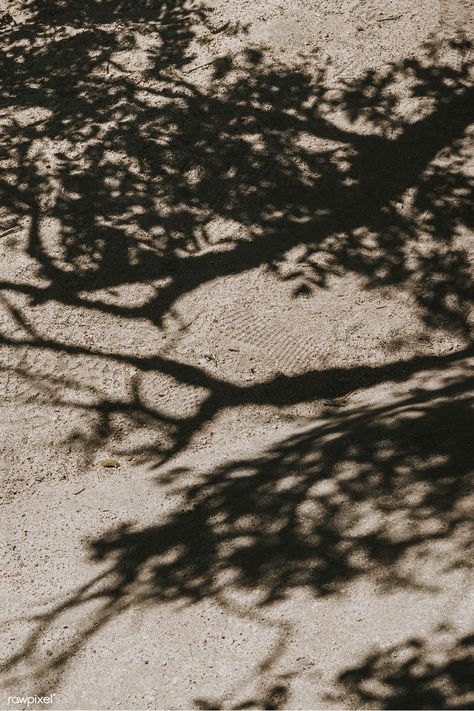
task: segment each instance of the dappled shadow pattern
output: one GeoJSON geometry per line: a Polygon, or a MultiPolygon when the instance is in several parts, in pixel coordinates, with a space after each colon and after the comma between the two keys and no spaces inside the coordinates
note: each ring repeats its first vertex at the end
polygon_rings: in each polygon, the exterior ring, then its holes
{"type": "Polygon", "coordinates": [[[383,73],[372,71],[353,82],[328,89],[324,68],[315,74],[302,67],[292,69],[268,65],[263,54],[253,49],[218,65],[207,89],[193,85],[179,68],[192,62],[197,25],[206,26],[206,12],[170,1],[129,3],[115,1],[98,3],[29,3],[31,19],[3,32],[0,71],[4,83],[1,154],[5,177],[0,184],[3,205],[10,218],[29,218],[28,250],[45,285],[2,284],[2,288],[26,292],[36,303],[50,299],[130,317],[146,317],[158,325],[179,297],[203,283],[263,264],[294,281],[297,294],[325,284],[329,275],[353,271],[364,277],[367,285],[403,284],[412,289],[427,321],[466,331],[471,284],[465,253],[453,241],[460,226],[472,226],[473,181],[464,170],[467,157],[462,135],[472,120],[473,95],[469,43],[461,38],[441,45],[429,44],[422,58],[407,60],[383,73]],[[89,296],[93,290],[138,282],[155,283],[155,295],[140,306],[117,306],[89,296]],[[215,220],[228,223],[229,237],[215,235],[215,220]],[[289,252],[297,245],[305,249],[286,269],[289,252]],[[129,66],[134,52],[143,63],[129,66]]]}
{"type": "Polygon", "coordinates": [[[256,458],[235,461],[186,486],[187,472],[181,468],[159,479],[160,486],[168,486],[168,494],[178,494],[179,505],[154,526],[143,528],[124,524],[89,543],[90,559],[100,564],[102,573],[37,620],[38,627],[19,652],[5,665],[4,672],[14,673],[18,662],[37,663],[38,643],[45,629],[70,608],[78,609],[94,600],[99,610],[88,617],[77,637],[37,669],[40,680],[59,673],[71,655],[94,631],[131,606],[171,602],[190,604],[210,598],[244,616],[288,597],[294,589],[306,589],[318,597],[343,593],[347,584],[364,576],[386,591],[404,587],[433,592],[444,573],[467,566],[473,541],[469,506],[473,465],[469,449],[473,426],[472,379],[456,377],[437,390],[427,389],[390,405],[362,408],[339,415],[329,414],[325,420],[272,446],[256,458]],[[433,561],[437,572],[435,583],[429,574],[433,561]],[[247,592],[251,594],[250,608],[245,601],[247,592]]]}
{"type": "Polygon", "coordinates": [[[292,376],[278,374],[262,382],[241,385],[220,377],[206,369],[170,358],[163,347],[162,353],[148,357],[74,345],[64,341],[43,336],[26,316],[4,298],[3,306],[26,337],[3,337],[3,344],[12,347],[27,346],[34,353],[48,353],[51,358],[67,357],[72,367],[78,358],[93,358],[97,368],[104,363],[136,369],[128,379],[128,396],[122,397],[106,393],[101,388],[61,374],[54,375],[26,367],[0,366],[0,370],[13,374],[26,384],[26,400],[34,395],[38,404],[50,404],[90,414],[89,428],[72,433],[65,444],[79,447],[86,462],[100,448],[105,447],[118,431],[123,433],[125,421],[129,432],[128,441],[115,447],[116,454],[132,456],[137,460],[158,467],[186,449],[193,437],[209,424],[222,411],[245,405],[270,405],[278,408],[304,402],[337,400],[352,392],[385,383],[403,383],[413,376],[430,370],[454,367],[474,355],[473,345],[442,355],[421,355],[376,366],[337,367],[311,370],[292,376]],[[184,416],[147,401],[146,378],[151,374],[154,378],[168,377],[177,385],[192,388],[201,388],[195,411],[184,416]],[[138,445],[133,444],[133,434],[139,437],[146,428],[147,440],[138,445]]]}
{"type": "MultiPolygon", "coordinates": [[[[457,240],[460,229],[472,226],[473,182],[465,168],[468,157],[464,135],[472,119],[473,94],[469,42],[461,37],[427,46],[422,56],[329,89],[324,67],[316,71],[270,65],[262,52],[252,49],[215,66],[206,86],[191,84],[185,67],[193,63],[193,49],[211,22],[204,9],[168,1],[63,3],[30,1],[28,19],[3,28],[0,73],[4,86],[0,157],[5,176],[0,182],[3,220],[10,246],[29,255],[31,280],[0,281],[0,288],[16,298],[25,295],[29,302],[29,320],[17,310],[17,321],[26,332],[26,339],[3,335],[1,343],[79,355],[79,350],[40,332],[32,306],[49,301],[130,319],[146,319],[161,328],[180,297],[205,283],[261,265],[294,284],[295,294],[326,286],[328,276],[353,272],[361,276],[367,288],[397,284],[411,291],[429,327],[449,327],[470,340],[469,310],[473,291],[467,253],[457,240]],[[125,284],[145,284],[153,293],[146,299],[124,304],[115,291],[125,284]],[[25,239],[10,235],[15,225],[26,233],[25,239]]],[[[128,360],[140,370],[173,377],[179,382],[209,391],[197,414],[185,420],[157,411],[146,413],[167,427],[166,447],[157,445],[158,459],[184,448],[196,430],[230,401],[237,400],[234,386],[198,368],[159,356],[143,359],[138,355],[128,360]]],[[[279,400],[275,390],[262,383],[261,397],[279,400]]],[[[101,419],[118,407],[115,403],[101,411],[99,402],[96,409],[101,419]]],[[[337,396],[338,384],[325,389],[325,397],[337,396]]],[[[279,382],[279,390],[290,392],[294,383],[279,382]]],[[[129,401],[128,411],[139,411],[137,401],[129,401]]],[[[301,381],[297,392],[311,393],[301,381]]]]}
{"type": "Polygon", "coordinates": [[[268,685],[261,694],[256,695],[241,702],[234,703],[214,701],[216,700],[198,699],[194,699],[194,707],[203,711],[212,709],[218,711],[222,709],[227,709],[230,711],[235,711],[247,709],[255,709],[276,710],[285,708],[289,694],[289,685],[292,675],[283,675],[274,683],[268,685]]]}
{"type": "MultiPolygon", "coordinates": [[[[41,392],[38,407],[48,402],[90,412],[94,431],[76,434],[76,442],[90,452],[108,443],[119,415],[127,417],[132,429],[149,428],[157,440],[132,452],[158,465],[187,448],[192,437],[222,410],[239,405],[284,405],[336,397],[383,382],[402,382],[416,372],[450,366],[472,354],[469,311],[473,292],[467,252],[457,237],[473,224],[473,181],[467,170],[467,136],[474,104],[469,42],[460,36],[444,43],[432,40],[416,58],[329,87],[326,69],[270,64],[263,52],[253,48],[209,66],[207,81],[192,82],[196,48],[213,26],[206,9],[169,0],[63,2],[30,0],[25,17],[1,25],[0,237],[25,258],[29,269],[0,283],[9,324],[0,340],[9,355],[4,368],[41,392]],[[243,385],[172,357],[165,347],[150,355],[75,344],[54,332],[44,333],[37,306],[49,302],[126,319],[145,319],[156,332],[164,332],[179,299],[203,284],[261,266],[293,284],[295,296],[326,287],[331,276],[356,273],[366,289],[395,284],[410,292],[428,326],[454,330],[466,346],[448,355],[420,356],[383,365],[327,368],[243,385]],[[26,347],[31,351],[89,360],[90,368],[105,362],[134,368],[127,395],[113,397],[60,371],[43,378],[25,364],[11,365],[11,355],[26,347]],[[146,401],[143,379],[147,374],[204,392],[194,413],[186,417],[146,401]],[[116,296],[122,285],[145,285],[152,295],[126,303],[116,296]]],[[[394,404],[333,414],[256,457],[228,464],[185,486],[182,469],[160,480],[185,502],[150,528],[127,524],[91,542],[89,556],[103,567],[97,577],[33,620],[34,629],[24,646],[5,663],[3,671],[18,680],[24,664],[32,668],[40,687],[50,690],[75,652],[100,628],[131,606],[170,602],[191,604],[210,597],[229,607],[248,591],[262,609],[303,587],[317,597],[342,593],[344,584],[367,575],[385,589],[402,585],[424,589],[423,560],[437,554],[447,567],[465,562],[469,537],[466,501],[469,464],[467,445],[472,431],[471,380],[455,377],[438,390],[421,390],[394,404]],[[97,608],[46,661],[38,651],[43,633],[69,609],[81,610],[92,602],[97,608]]],[[[269,686],[267,703],[285,703],[286,686],[269,686]]]]}
{"type": "MultiPolygon", "coordinates": [[[[205,392],[197,412],[186,418],[143,403],[140,377],[130,382],[130,400],[107,402],[96,393],[97,430],[81,443],[92,449],[105,444],[113,431],[113,414],[125,411],[134,424],[150,423],[159,431],[156,446],[142,454],[159,462],[185,448],[195,433],[224,407],[245,402],[287,402],[337,396],[349,390],[339,377],[369,386],[374,370],[362,367],[346,372],[303,373],[297,378],[278,377],[249,389],[213,375],[206,369],[172,359],[164,351],[147,358],[70,345],[53,333],[43,334],[35,306],[49,302],[126,319],[144,319],[164,333],[178,299],[203,284],[262,265],[294,286],[295,295],[325,287],[331,275],[359,274],[366,288],[397,284],[411,293],[429,327],[452,329],[469,344],[473,287],[467,252],[457,235],[472,224],[473,182],[466,168],[468,153],[465,134],[472,120],[473,93],[470,43],[462,37],[428,44],[420,55],[380,71],[371,71],[352,81],[329,87],[325,68],[285,67],[268,63],[263,52],[251,49],[210,67],[207,84],[190,82],[197,43],[204,41],[213,24],[204,8],[170,1],[61,3],[29,1],[29,19],[3,27],[0,74],[4,87],[0,160],[4,176],[0,181],[1,220],[9,247],[28,256],[28,276],[0,281],[0,289],[26,309],[4,302],[18,325],[14,338],[7,327],[1,337],[2,345],[120,362],[205,392]],[[124,303],[119,289],[124,285],[143,285],[149,296],[124,303]]],[[[404,366],[398,364],[390,377],[402,377],[404,366]]]]}
{"type": "Polygon", "coordinates": [[[428,639],[415,638],[381,652],[375,652],[366,658],[363,664],[345,672],[339,678],[339,683],[344,691],[332,700],[344,703],[350,702],[358,707],[384,709],[472,709],[474,702],[474,683],[473,678],[474,656],[474,635],[469,635],[453,640],[448,628],[442,626],[428,639]]]}
{"type": "MultiPolygon", "coordinates": [[[[93,560],[116,560],[117,590],[126,589],[150,557],[165,556],[165,563],[154,563],[154,575],[143,594],[162,600],[188,599],[195,601],[221,592],[220,575],[224,574],[223,588],[260,590],[260,604],[268,604],[287,596],[292,588],[308,586],[319,596],[335,592],[346,581],[362,575],[374,575],[380,584],[390,587],[412,582],[406,554],[414,555],[421,561],[427,552],[427,544],[453,542],[458,560],[449,557],[450,565],[464,561],[469,532],[467,510],[472,463],[468,446],[474,423],[471,398],[452,401],[447,399],[472,388],[472,382],[460,381],[434,393],[424,391],[395,406],[386,406],[330,417],[326,423],[287,439],[256,459],[238,461],[215,471],[204,482],[192,485],[185,494],[186,506],[158,527],[139,531],[127,527],[113,532],[92,545],[93,560]]],[[[176,472],[177,493],[181,492],[182,469],[176,472]]]]}

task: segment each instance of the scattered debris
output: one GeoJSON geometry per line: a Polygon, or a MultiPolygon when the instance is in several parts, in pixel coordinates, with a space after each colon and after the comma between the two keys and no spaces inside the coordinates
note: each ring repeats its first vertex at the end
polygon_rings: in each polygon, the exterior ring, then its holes
{"type": "Polygon", "coordinates": [[[390,16],[382,18],[379,18],[377,21],[380,23],[384,22],[393,21],[401,18],[402,16],[402,14],[397,14],[399,15],[390,16]]]}
{"type": "Polygon", "coordinates": [[[115,468],[119,467],[119,463],[117,460],[111,459],[105,459],[100,461],[100,465],[105,468],[115,468]]]}
{"type": "Polygon", "coordinates": [[[227,29],[230,25],[230,20],[226,22],[225,22],[216,28],[211,29],[211,31],[213,34],[217,34],[227,29]]]}
{"type": "Polygon", "coordinates": [[[0,237],[3,237],[16,231],[18,227],[14,226],[7,229],[1,233],[0,232],[0,237]]]}
{"type": "Polygon", "coordinates": [[[216,63],[230,58],[233,54],[223,54],[225,55],[220,55],[211,60],[207,62],[196,66],[182,73],[185,75],[188,75],[198,70],[212,65],[216,63]]]}

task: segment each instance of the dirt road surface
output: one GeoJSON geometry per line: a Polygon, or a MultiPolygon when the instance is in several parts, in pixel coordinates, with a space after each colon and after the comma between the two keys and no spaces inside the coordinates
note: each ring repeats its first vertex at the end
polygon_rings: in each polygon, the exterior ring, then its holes
{"type": "Polygon", "coordinates": [[[472,8],[470,2],[427,0],[213,0],[204,4],[170,0],[9,0],[0,4],[2,102],[0,112],[0,393],[1,488],[0,493],[0,709],[37,708],[72,709],[391,709],[472,708],[472,467],[473,455],[472,364],[473,91],[472,8]]]}

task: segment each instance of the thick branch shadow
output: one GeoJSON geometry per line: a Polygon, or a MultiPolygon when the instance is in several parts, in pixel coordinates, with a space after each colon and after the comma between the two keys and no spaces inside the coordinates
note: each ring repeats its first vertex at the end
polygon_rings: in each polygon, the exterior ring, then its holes
{"type": "MultiPolygon", "coordinates": [[[[472,284],[467,251],[456,242],[460,230],[472,226],[473,184],[465,168],[468,157],[464,135],[472,119],[470,44],[462,38],[427,45],[423,55],[330,89],[324,68],[317,72],[271,66],[262,52],[251,50],[218,66],[208,88],[197,87],[177,70],[191,61],[198,26],[207,27],[206,10],[158,0],[133,4],[113,0],[103,3],[28,3],[30,19],[4,28],[0,70],[6,90],[0,157],[6,169],[0,187],[8,233],[16,219],[28,232],[26,242],[17,242],[33,261],[34,281],[2,280],[1,290],[26,296],[32,306],[47,301],[130,319],[146,319],[161,328],[179,298],[205,283],[265,264],[278,278],[293,281],[295,295],[324,287],[331,276],[352,272],[361,276],[367,288],[396,284],[411,291],[429,327],[453,329],[469,343],[472,284]],[[95,294],[133,283],[151,286],[154,293],[145,303],[125,305],[95,294]],[[136,52],[143,61],[135,71],[120,61],[136,52]],[[215,221],[233,226],[229,237],[215,236],[215,221]],[[130,33],[138,29],[150,38],[144,51],[130,33]],[[288,257],[294,247],[304,248],[296,262],[288,257]]],[[[234,387],[197,368],[161,357],[142,359],[138,356],[127,359],[137,367],[209,390],[196,415],[173,424],[175,441],[167,457],[184,448],[198,429],[225,407],[244,402],[281,403],[317,397],[337,397],[347,390],[336,372],[309,374],[247,389],[234,387]]],[[[32,322],[27,341],[4,335],[2,343],[80,355],[80,350],[41,334],[32,322]]],[[[346,375],[369,385],[364,367],[346,375]]]]}
{"type": "MultiPolygon", "coordinates": [[[[252,49],[211,66],[207,85],[189,80],[196,45],[209,20],[206,9],[172,1],[44,2],[30,0],[27,19],[2,25],[0,60],[1,101],[0,178],[1,221],[10,247],[28,256],[32,276],[3,280],[0,287],[8,295],[4,307],[22,335],[1,334],[1,344],[15,353],[20,348],[135,367],[128,397],[114,398],[60,373],[44,379],[20,365],[6,366],[54,403],[89,411],[97,420],[96,430],[81,442],[86,450],[103,445],[112,432],[116,412],[157,433],[157,442],[133,453],[161,465],[186,448],[195,434],[224,409],[247,404],[280,406],[343,395],[384,382],[401,382],[424,369],[446,367],[472,355],[470,310],[473,292],[467,252],[458,237],[473,224],[473,181],[467,169],[467,138],[474,104],[469,42],[460,36],[447,45],[431,41],[420,56],[331,88],[324,66],[319,71],[271,65],[263,52],[252,49]],[[466,345],[450,355],[418,357],[381,366],[310,370],[291,377],[281,375],[250,386],[237,384],[161,352],[148,356],[75,345],[54,334],[45,334],[30,307],[28,315],[9,300],[25,296],[31,307],[49,301],[129,319],[147,319],[151,328],[162,329],[178,300],[204,284],[262,266],[293,285],[295,296],[326,287],[331,277],[356,273],[366,289],[393,284],[410,292],[429,328],[451,328],[466,345]],[[147,372],[204,391],[195,412],[186,418],[144,402],[141,379],[147,372]],[[153,295],[143,303],[122,304],[97,293],[130,284],[150,285],[153,295]],[[300,251],[296,262],[289,257],[296,246],[300,251]]],[[[443,388],[418,392],[398,402],[334,414],[251,459],[235,461],[184,487],[181,469],[168,479],[186,503],[147,529],[127,523],[90,543],[90,559],[105,566],[101,574],[31,621],[34,628],[27,642],[3,666],[8,680],[21,678],[23,665],[50,691],[75,653],[99,629],[131,606],[173,603],[192,604],[211,597],[230,607],[250,590],[258,595],[257,607],[265,609],[303,588],[316,597],[341,594],[345,584],[369,576],[384,590],[402,586],[424,588],[408,562],[425,560],[442,540],[450,548],[448,566],[463,566],[468,539],[467,494],[472,417],[471,378],[448,378],[443,388]],[[83,627],[45,662],[37,650],[44,630],[71,608],[83,615],[83,627]],[[97,612],[81,613],[92,602],[97,612]]],[[[265,704],[285,704],[286,681],[270,686],[265,704]]],[[[386,703],[404,703],[402,686],[411,683],[408,669],[386,703]]],[[[363,674],[379,675],[378,660],[370,659],[363,674]]],[[[360,672],[341,680],[358,688],[360,672]]]]}
{"type": "Polygon", "coordinates": [[[336,90],[328,88],[323,68],[318,74],[267,65],[263,54],[253,50],[227,62],[207,91],[193,85],[175,70],[193,58],[188,53],[196,23],[206,23],[204,10],[187,11],[178,3],[136,3],[133,9],[118,2],[72,5],[66,10],[31,2],[32,19],[4,33],[0,71],[8,88],[3,102],[15,106],[3,128],[2,151],[9,170],[1,185],[5,208],[30,221],[28,253],[37,261],[40,274],[49,282],[35,300],[53,299],[107,311],[107,304],[83,297],[85,293],[126,283],[165,280],[148,304],[122,311],[125,317],[148,317],[158,325],[179,297],[204,283],[266,264],[278,275],[290,249],[301,244],[306,251],[287,278],[294,279],[297,294],[325,284],[329,275],[352,271],[363,276],[368,287],[383,284],[403,284],[412,289],[427,320],[433,325],[439,320],[467,333],[466,312],[472,289],[465,253],[452,242],[460,226],[472,226],[472,179],[463,171],[467,156],[461,138],[472,120],[473,93],[467,40],[452,40],[451,48],[457,55],[457,67],[443,59],[445,47],[431,44],[421,59],[405,61],[383,73],[372,72],[336,90]],[[140,22],[157,48],[143,51],[143,68],[133,74],[115,58],[139,50],[128,32],[112,27],[112,21],[140,22]],[[234,236],[222,242],[211,235],[217,218],[238,227],[234,236]],[[56,237],[45,241],[41,223],[51,218],[56,226],[56,237]],[[402,94],[410,96],[414,107],[408,116],[401,111],[402,94]],[[39,120],[24,119],[24,111],[35,106],[39,120]],[[416,192],[401,210],[410,188],[416,192]],[[20,63],[20,48],[30,47],[20,63]]]}

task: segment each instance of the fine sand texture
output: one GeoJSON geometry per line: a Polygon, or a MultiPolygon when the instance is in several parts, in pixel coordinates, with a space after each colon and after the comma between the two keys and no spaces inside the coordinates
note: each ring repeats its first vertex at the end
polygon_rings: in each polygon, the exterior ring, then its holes
{"type": "Polygon", "coordinates": [[[474,708],[472,571],[474,426],[473,397],[474,55],[473,6],[467,0],[0,0],[0,709],[437,709],[474,708]]]}

